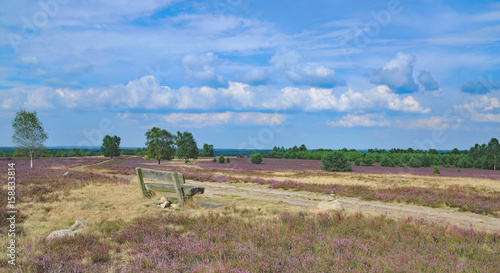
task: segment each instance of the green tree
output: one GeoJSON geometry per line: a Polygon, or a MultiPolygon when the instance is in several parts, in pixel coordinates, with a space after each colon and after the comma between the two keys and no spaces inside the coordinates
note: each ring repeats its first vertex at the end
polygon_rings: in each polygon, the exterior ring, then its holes
{"type": "Polygon", "coordinates": [[[322,161],[323,165],[321,167],[322,170],[333,172],[347,172],[352,171],[352,168],[350,163],[347,159],[345,155],[345,153],[339,151],[335,151],[326,154],[323,156],[322,161]]]}
{"type": "Polygon", "coordinates": [[[262,162],[263,158],[262,154],[261,154],[257,152],[253,152],[251,156],[250,157],[251,163],[254,164],[260,164],[262,162]]]}
{"type": "Polygon", "coordinates": [[[112,158],[120,155],[120,150],[119,145],[120,147],[121,138],[115,135],[116,136],[111,137],[110,135],[106,135],[103,140],[103,144],[101,147],[101,152],[105,157],[109,157],[112,158]]]}
{"type": "Polygon", "coordinates": [[[223,155],[220,155],[218,161],[220,164],[224,164],[225,163],[225,159],[223,155]]]}
{"type": "Polygon", "coordinates": [[[14,144],[19,148],[26,151],[26,152],[30,157],[30,163],[31,169],[33,166],[33,157],[36,152],[44,148],[44,142],[48,139],[48,135],[44,130],[42,122],[40,122],[36,114],[36,111],[32,112],[27,111],[21,108],[16,114],[16,115],[12,122],[12,125],[14,132],[12,139],[14,144]]]}
{"type": "Polygon", "coordinates": [[[488,153],[488,158],[491,163],[492,163],[494,171],[495,169],[496,171],[496,167],[500,160],[500,145],[498,139],[494,138],[492,138],[488,144],[487,147],[488,153]]]}
{"type": "Polygon", "coordinates": [[[203,146],[203,150],[201,154],[202,157],[213,157],[214,155],[214,149],[213,145],[210,145],[205,143],[203,146]]]}
{"type": "Polygon", "coordinates": [[[196,142],[193,137],[192,133],[185,131],[187,132],[180,133],[182,132],[177,132],[176,143],[177,149],[176,156],[177,158],[181,158],[185,160],[185,163],[189,163],[189,159],[194,159],[198,158],[199,149],[198,148],[196,142]]]}
{"type": "Polygon", "coordinates": [[[148,159],[154,159],[158,161],[158,164],[160,164],[161,160],[171,160],[174,156],[176,150],[174,144],[174,136],[170,133],[164,129],[161,129],[157,127],[152,128],[145,133],[147,140],[146,144],[147,148],[147,155],[148,159]]]}
{"type": "Polygon", "coordinates": [[[438,166],[435,166],[433,170],[433,173],[436,174],[440,174],[440,170],[438,166]]]}

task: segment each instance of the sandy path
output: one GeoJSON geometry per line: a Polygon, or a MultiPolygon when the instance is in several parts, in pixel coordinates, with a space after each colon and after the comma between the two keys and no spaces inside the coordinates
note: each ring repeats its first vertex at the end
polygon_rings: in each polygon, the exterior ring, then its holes
{"type": "MultiPolygon", "coordinates": [[[[365,214],[379,215],[384,214],[395,217],[405,217],[423,218],[428,221],[453,224],[459,227],[467,228],[472,227],[475,229],[490,232],[500,232],[500,218],[476,214],[468,212],[459,212],[451,209],[437,208],[433,208],[408,204],[392,203],[385,203],[377,201],[365,201],[357,198],[343,197],[339,197],[338,201],[341,203],[348,212],[355,212],[359,211],[365,214]]],[[[293,205],[307,207],[316,207],[319,202],[318,199],[322,200],[326,199],[326,195],[301,191],[288,191],[280,189],[272,189],[256,184],[240,184],[234,185],[222,183],[206,182],[202,182],[187,180],[185,184],[197,186],[205,187],[205,196],[213,196],[216,194],[231,194],[251,199],[270,200],[276,200],[285,202],[293,205]]]]}

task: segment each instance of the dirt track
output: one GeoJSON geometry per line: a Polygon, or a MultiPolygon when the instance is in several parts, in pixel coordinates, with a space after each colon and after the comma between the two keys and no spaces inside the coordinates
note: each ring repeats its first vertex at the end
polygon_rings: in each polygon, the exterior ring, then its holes
{"type": "MultiPolygon", "coordinates": [[[[473,227],[475,229],[490,232],[500,232],[500,218],[475,214],[467,212],[459,212],[451,209],[437,208],[433,208],[406,204],[392,203],[384,203],[376,201],[365,201],[357,198],[339,197],[338,200],[348,212],[359,212],[375,215],[385,214],[389,216],[406,218],[410,216],[416,218],[423,218],[429,221],[443,223],[448,223],[465,228],[473,227]]],[[[185,184],[205,187],[205,196],[213,196],[216,194],[227,194],[236,195],[250,199],[271,200],[276,200],[285,202],[296,206],[300,206],[312,208],[316,207],[320,200],[324,200],[328,196],[307,192],[287,191],[279,189],[272,189],[256,184],[242,184],[232,185],[223,183],[188,181],[185,184]]]]}

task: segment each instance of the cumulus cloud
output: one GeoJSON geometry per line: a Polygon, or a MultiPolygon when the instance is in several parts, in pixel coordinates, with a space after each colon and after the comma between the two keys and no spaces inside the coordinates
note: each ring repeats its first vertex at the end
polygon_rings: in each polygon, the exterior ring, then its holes
{"type": "Polygon", "coordinates": [[[425,70],[421,70],[419,75],[418,78],[419,83],[423,86],[425,91],[432,91],[439,90],[439,85],[435,79],[434,79],[429,71],[425,70]]]}
{"type": "Polygon", "coordinates": [[[273,65],[276,70],[284,74],[289,80],[295,84],[312,86],[317,87],[329,88],[340,85],[345,85],[344,80],[337,80],[333,69],[321,64],[316,64],[305,62],[300,54],[295,51],[278,52],[268,61],[273,65]]]}
{"type": "Polygon", "coordinates": [[[461,91],[465,93],[480,94],[484,94],[489,93],[495,90],[500,89],[500,82],[496,82],[490,81],[483,79],[484,80],[470,81],[469,81],[465,83],[461,86],[461,91]]]}
{"type": "Polygon", "coordinates": [[[399,52],[396,57],[387,63],[381,68],[374,71],[370,81],[375,84],[386,85],[392,89],[399,93],[412,93],[418,91],[418,85],[414,82],[413,75],[413,65],[415,61],[415,57],[412,55],[399,52]]]}
{"type": "Polygon", "coordinates": [[[491,122],[500,123],[500,113],[498,113],[500,109],[500,102],[498,98],[492,97],[488,95],[484,95],[480,97],[474,97],[473,101],[460,105],[453,106],[454,108],[465,112],[464,117],[470,117],[471,120],[478,122],[491,122]]]}
{"type": "Polygon", "coordinates": [[[161,86],[158,80],[153,76],[144,76],[144,77],[131,81],[126,85],[118,85],[102,88],[91,88],[87,89],[43,87],[21,92],[12,90],[12,97],[20,97],[19,101],[28,101],[33,107],[37,104],[43,108],[51,107],[64,108],[108,108],[121,109],[125,108],[140,109],[223,110],[221,109],[242,111],[257,110],[269,110],[274,111],[292,109],[303,111],[346,111],[387,109],[400,112],[415,113],[428,113],[431,109],[422,107],[412,96],[404,96],[395,93],[386,86],[380,86],[361,92],[356,92],[351,89],[339,96],[334,95],[332,89],[287,87],[280,90],[276,90],[268,86],[251,86],[247,84],[236,82],[229,82],[227,88],[215,88],[206,86],[198,87],[183,86],[178,89],[172,89],[166,86],[161,86]]]}
{"type": "Polygon", "coordinates": [[[196,79],[200,84],[205,85],[216,87],[227,86],[227,80],[220,75],[216,74],[215,66],[221,61],[211,52],[199,55],[189,54],[183,57],[181,62],[183,66],[188,77],[196,79]]]}
{"type": "Polygon", "coordinates": [[[334,127],[382,127],[390,125],[390,121],[386,119],[382,116],[377,114],[373,114],[357,115],[349,114],[336,121],[327,121],[327,125],[334,127]]]}

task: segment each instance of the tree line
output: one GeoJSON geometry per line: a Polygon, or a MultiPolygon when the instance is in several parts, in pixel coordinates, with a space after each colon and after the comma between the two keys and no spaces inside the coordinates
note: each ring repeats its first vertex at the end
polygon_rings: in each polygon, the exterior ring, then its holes
{"type": "MultiPolygon", "coordinates": [[[[416,168],[440,165],[446,168],[453,166],[460,168],[466,168],[487,169],[496,170],[500,163],[500,145],[497,138],[493,138],[486,144],[476,144],[468,150],[461,151],[456,148],[451,151],[445,152],[439,152],[433,148],[427,151],[410,149],[393,149],[389,150],[377,149],[370,149],[366,152],[359,151],[353,149],[349,150],[345,148],[340,150],[335,151],[330,149],[325,149],[307,150],[305,145],[291,147],[286,149],[283,147],[274,147],[272,151],[262,154],[266,158],[310,159],[313,160],[322,160],[326,158],[331,158],[333,154],[340,158],[342,162],[354,162],[355,165],[370,166],[377,162],[384,167],[404,166],[416,168]]],[[[341,169],[349,169],[341,164],[341,169]]]]}

